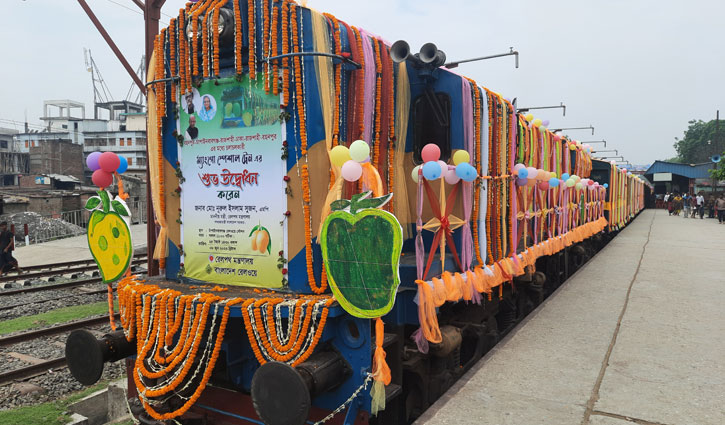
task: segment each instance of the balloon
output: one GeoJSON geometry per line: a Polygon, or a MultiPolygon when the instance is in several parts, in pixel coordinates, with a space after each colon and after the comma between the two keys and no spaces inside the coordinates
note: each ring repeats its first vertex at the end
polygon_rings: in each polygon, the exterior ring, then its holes
{"type": "Polygon", "coordinates": [[[532,187],[536,186],[536,182],[535,179],[528,179],[527,184],[527,186],[532,187]]]}
{"type": "Polygon", "coordinates": [[[624,167],[622,170],[622,173],[626,173],[627,171],[626,167],[625,169],[624,167]]]}
{"type": "Polygon", "coordinates": [[[559,179],[555,178],[551,178],[548,183],[550,187],[558,187],[560,183],[559,179]]]}
{"type": "Polygon", "coordinates": [[[573,187],[576,183],[574,179],[570,178],[568,179],[567,179],[565,183],[567,187],[573,187]]]}
{"type": "Polygon", "coordinates": [[[557,176],[556,172],[551,172],[550,175],[551,178],[557,178],[557,176]]]}
{"type": "Polygon", "coordinates": [[[612,165],[616,165],[616,161],[615,160],[611,160],[610,163],[612,165]]]}
{"type": "Polygon", "coordinates": [[[455,168],[453,169],[447,169],[443,175],[446,182],[447,183],[452,185],[457,183],[460,181],[460,177],[457,176],[455,168]]]}
{"type": "Polygon", "coordinates": [[[439,163],[435,161],[428,161],[422,166],[423,176],[428,180],[436,180],[441,177],[442,173],[442,169],[439,163]]]}
{"type": "Polygon", "coordinates": [[[538,171],[536,168],[532,167],[528,167],[527,169],[528,173],[528,178],[533,179],[537,177],[538,171]]]}
{"type": "Polygon", "coordinates": [[[335,166],[340,167],[347,161],[351,159],[350,151],[347,147],[342,145],[338,145],[331,149],[330,154],[329,153],[331,163],[335,166]]]}
{"type": "Polygon", "coordinates": [[[603,186],[605,189],[609,187],[608,183],[605,183],[603,186]]]}
{"type": "Polygon", "coordinates": [[[569,149],[573,151],[577,149],[576,144],[572,143],[569,144],[569,149]]]}
{"type": "Polygon", "coordinates": [[[433,143],[429,143],[424,146],[421,152],[421,157],[424,162],[437,161],[440,159],[440,153],[441,155],[440,149],[437,145],[433,143]]]}
{"type": "Polygon", "coordinates": [[[477,172],[474,167],[467,163],[463,163],[456,166],[455,172],[458,177],[467,182],[471,182],[477,178],[477,172]]]}
{"type": "Polygon", "coordinates": [[[90,154],[89,154],[86,160],[86,163],[88,167],[91,171],[95,171],[101,168],[98,162],[101,155],[101,152],[94,152],[90,154]]]}
{"type": "Polygon", "coordinates": [[[353,160],[348,160],[342,165],[341,172],[342,176],[346,181],[351,182],[357,181],[362,175],[362,166],[357,162],[353,160]]]}
{"type": "Polygon", "coordinates": [[[518,170],[518,178],[521,179],[526,179],[528,176],[528,169],[524,168],[518,170]]]}
{"type": "Polygon", "coordinates": [[[452,164],[457,165],[461,163],[468,163],[470,160],[470,155],[467,151],[463,150],[459,150],[454,153],[454,154],[452,158],[454,163],[452,164]]]}
{"type": "Polygon", "coordinates": [[[580,177],[576,175],[572,175],[571,178],[575,180],[575,182],[577,182],[581,180],[581,178],[580,177]]]}
{"type": "Polygon", "coordinates": [[[529,181],[525,178],[518,178],[517,177],[516,182],[519,186],[526,186],[528,182],[529,181]]]}
{"type": "Polygon", "coordinates": [[[545,170],[541,169],[538,169],[537,172],[537,180],[541,181],[545,181],[549,179],[550,173],[545,170]]]}
{"type": "Polygon", "coordinates": [[[570,175],[568,173],[564,173],[561,175],[561,179],[564,180],[565,180],[569,179],[570,175]]]}
{"type": "Polygon", "coordinates": [[[550,122],[549,120],[543,120],[542,123],[543,126],[548,127],[550,122]]]}
{"type": "MultiPolygon", "coordinates": [[[[355,140],[350,146],[349,150],[351,159],[357,162],[361,162],[365,160],[370,154],[370,147],[365,141],[361,140],[355,140]]],[[[356,179],[351,181],[358,180],[356,179]]]]}
{"type": "Polygon", "coordinates": [[[112,152],[105,152],[100,155],[98,162],[100,169],[108,173],[112,173],[116,171],[120,165],[120,161],[119,156],[112,152]]]}
{"type": "Polygon", "coordinates": [[[412,171],[411,176],[413,180],[416,184],[419,182],[419,170],[421,169],[422,165],[417,165],[419,166],[414,167],[412,171]]]}
{"type": "Polygon", "coordinates": [[[594,181],[592,180],[588,180],[587,184],[590,186],[593,186],[594,185],[594,181]]]}
{"type": "Polygon", "coordinates": [[[581,190],[583,188],[583,184],[581,182],[577,182],[575,186],[576,190],[581,190]]]}
{"type": "Polygon", "coordinates": [[[533,125],[536,127],[540,127],[542,124],[542,120],[538,118],[537,118],[533,121],[533,125]]]}
{"type": "Polygon", "coordinates": [[[448,169],[448,164],[445,162],[441,160],[437,160],[439,161],[435,161],[440,165],[441,169],[441,176],[445,176],[446,173],[448,169]]]}
{"type": "Polygon", "coordinates": [[[92,175],[92,182],[97,186],[101,188],[105,188],[110,186],[113,182],[113,177],[111,173],[107,172],[102,169],[97,169],[99,170],[94,171],[92,175]]]}
{"type": "Polygon", "coordinates": [[[128,169],[128,160],[123,156],[119,156],[120,164],[117,170],[117,173],[122,174],[128,169]]]}
{"type": "Polygon", "coordinates": [[[554,138],[555,141],[559,141],[561,140],[561,136],[557,135],[555,135],[554,138]]]}
{"type": "Polygon", "coordinates": [[[538,183],[539,190],[548,190],[549,188],[549,183],[545,181],[538,183]]]}
{"type": "Polygon", "coordinates": [[[529,122],[531,122],[534,118],[533,114],[530,113],[525,115],[525,119],[529,122]]]}
{"type": "Polygon", "coordinates": [[[517,163],[513,168],[514,174],[518,174],[518,173],[521,169],[525,169],[526,167],[525,165],[521,163],[517,163]]]}

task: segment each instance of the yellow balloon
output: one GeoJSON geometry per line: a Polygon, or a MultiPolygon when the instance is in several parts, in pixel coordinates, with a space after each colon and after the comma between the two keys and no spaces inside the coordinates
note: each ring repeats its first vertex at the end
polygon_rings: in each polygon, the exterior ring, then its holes
{"type": "Polygon", "coordinates": [[[464,150],[457,150],[452,157],[454,165],[457,165],[463,163],[468,163],[470,160],[470,156],[468,152],[464,150]]]}
{"type": "Polygon", "coordinates": [[[577,147],[576,146],[574,143],[570,143],[569,145],[569,149],[573,151],[576,150],[577,147]]]}
{"type": "Polygon", "coordinates": [[[551,172],[550,174],[551,178],[557,178],[557,176],[556,172],[551,172]]]}
{"type": "Polygon", "coordinates": [[[346,146],[338,145],[331,150],[329,154],[331,163],[336,166],[340,167],[347,161],[351,159],[349,150],[346,146]]]}
{"type": "Polygon", "coordinates": [[[542,120],[538,118],[533,121],[533,125],[537,127],[541,126],[542,122],[542,120]]]}
{"type": "Polygon", "coordinates": [[[534,118],[533,114],[529,114],[531,113],[525,115],[525,119],[529,122],[531,122],[534,118]]]}

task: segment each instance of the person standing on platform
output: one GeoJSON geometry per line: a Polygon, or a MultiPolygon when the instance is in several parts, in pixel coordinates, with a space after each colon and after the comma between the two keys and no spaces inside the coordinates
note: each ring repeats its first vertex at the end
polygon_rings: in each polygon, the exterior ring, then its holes
{"type": "Polygon", "coordinates": [[[708,218],[715,218],[715,203],[716,199],[715,199],[714,195],[710,194],[706,202],[706,208],[708,211],[708,218]]]}
{"type": "Polygon", "coordinates": [[[697,197],[693,194],[691,195],[690,196],[690,202],[691,218],[696,218],[698,208],[697,201],[697,197]]]}
{"type": "Polygon", "coordinates": [[[680,211],[682,208],[682,197],[680,197],[678,193],[672,196],[674,196],[673,203],[673,215],[678,216],[680,211]]]}
{"type": "Polygon", "coordinates": [[[721,193],[715,204],[717,212],[719,223],[719,224],[723,224],[724,221],[725,223],[725,194],[721,193]]]}
{"type": "Polygon", "coordinates": [[[663,199],[665,207],[668,211],[668,215],[671,215],[672,213],[672,208],[670,200],[671,200],[671,195],[670,193],[666,193],[663,199]]]}
{"type": "Polygon", "coordinates": [[[705,199],[701,192],[696,198],[697,211],[700,217],[700,219],[704,219],[705,199]]]}

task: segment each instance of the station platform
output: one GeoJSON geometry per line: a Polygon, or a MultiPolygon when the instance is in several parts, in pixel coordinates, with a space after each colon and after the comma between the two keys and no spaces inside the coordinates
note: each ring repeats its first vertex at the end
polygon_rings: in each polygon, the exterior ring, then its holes
{"type": "MultiPolygon", "coordinates": [[[[92,259],[91,253],[88,247],[86,234],[79,236],[20,247],[13,252],[13,256],[17,259],[21,268],[31,266],[55,263],[92,259]]],[[[135,251],[146,247],[146,223],[130,226],[132,239],[135,251]]]]}
{"type": "Polygon", "coordinates": [[[646,210],[508,335],[442,397],[418,419],[417,424],[620,425],[634,424],[655,425],[694,425],[725,424],[725,227],[715,221],[669,216],[666,210],[646,210]]]}

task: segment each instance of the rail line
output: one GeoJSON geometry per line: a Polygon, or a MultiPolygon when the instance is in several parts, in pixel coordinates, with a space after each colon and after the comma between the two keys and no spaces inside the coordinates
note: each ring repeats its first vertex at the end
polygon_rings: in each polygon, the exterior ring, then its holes
{"type": "MultiPolygon", "coordinates": [[[[52,276],[63,275],[73,273],[78,273],[97,270],[97,266],[95,263],[91,264],[84,263],[88,265],[84,265],[73,267],[60,268],[59,270],[46,270],[35,272],[7,275],[0,276],[0,282],[10,282],[25,279],[23,280],[52,276]]],[[[131,265],[139,265],[144,263],[148,260],[140,257],[131,261],[131,265]]]]}
{"type": "MultiPolygon", "coordinates": [[[[22,342],[30,341],[42,337],[55,335],[74,330],[105,323],[109,320],[107,316],[99,316],[54,326],[20,333],[3,337],[0,337],[0,348],[22,342]]],[[[0,373],[0,386],[19,380],[25,379],[51,372],[55,369],[67,366],[65,357],[60,357],[9,371],[0,373]]],[[[114,319],[119,319],[119,314],[115,314],[114,319]]]]}

